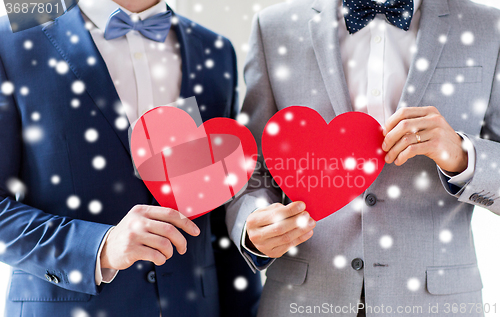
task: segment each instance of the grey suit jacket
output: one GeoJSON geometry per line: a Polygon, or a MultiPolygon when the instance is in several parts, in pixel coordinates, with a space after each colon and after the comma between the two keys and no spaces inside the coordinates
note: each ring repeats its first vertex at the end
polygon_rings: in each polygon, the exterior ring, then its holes
{"type": "MultiPolygon", "coordinates": [[[[391,314],[409,316],[482,316],[481,280],[477,265],[470,223],[474,205],[485,207],[500,215],[500,144],[495,141],[500,141],[500,78],[497,74],[500,40],[500,11],[463,0],[423,0],[417,49],[399,106],[435,106],[455,130],[463,132],[473,142],[477,157],[474,177],[459,193],[453,194],[432,160],[419,155],[402,166],[386,165],[379,177],[362,196],[363,201],[370,194],[376,197],[375,205],[365,203],[360,210],[352,203],[318,223],[313,237],[299,247],[296,255],[286,254],[269,265],[258,316],[278,316],[299,315],[303,309],[306,316],[321,315],[333,309],[340,316],[357,316],[350,308],[358,303],[364,278],[368,316],[391,314]],[[390,199],[387,189],[394,184],[402,190],[399,199],[390,199]],[[456,89],[451,97],[443,95],[441,90],[443,83],[452,83],[456,89]],[[473,32],[474,45],[463,45],[461,36],[464,32],[473,32]],[[383,248],[379,240],[387,235],[393,239],[392,248],[383,248]],[[360,270],[353,270],[350,262],[356,258],[362,259],[365,266],[360,270]],[[422,59],[429,61],[427,70],[418,69],[415,62],[422,59]],[[346,260],[346,266],[334,265],[334,259],[342,259],[346,260]],[[456,82],[460,74],[464,81],[456,82]],[[436,310],[436,304],[439,314],[430,314],[436,310]],[[314,313],[306,314],[308,308],[314,313]]],[[[298,0],[272,6],[255,17],[245,75],[248,91],[242,111],[250,116],[249,126],[259,146],[263,129],[269,118],[279,110],[292,105],[305,105],[317,110],[328,123],[337,115],[352,110],[340,56],[337,23],[338,0],[298,0]],[[288,79],[276,75],[286,65],[290,73],[288,79]],[[280,45],[288,49],[286,56],[278,53],[280,45]]],[[[266,170],[260,167],[256,172],[245,192],[228,205],[227,221],[233,241],[240,247],[243,226],[249,214],[256,209],[256,200],[264,198],[270,202],[282,202],[282,191],[264,186],[266,170]]],[[[251,267],[257,269],[247,253],[241,252],[251,267]]]]}

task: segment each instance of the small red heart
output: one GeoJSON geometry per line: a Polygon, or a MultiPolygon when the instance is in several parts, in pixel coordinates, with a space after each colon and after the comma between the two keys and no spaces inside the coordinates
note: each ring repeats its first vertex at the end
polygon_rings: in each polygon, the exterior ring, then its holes
{"type": "Polygon", "coordinates": [[[334,213],[352,201],[367,189],[376,179],[385,165],[385,154],[381,147],[384,138],[381,126],[375,119],[365,113],[357,112],[348,112],[335,117],[328,125],[320,114],[311,108],[299,106],[292,106],[277,112],[268,122],[263,133],[262,142],[262,149],[266,165],[274,179],[289,198],[293,201],[303,201],[312,218],[318,221],[334,213]]]}
{"type": "Polygon", "coordinates": [[[134,163],[143,181],[161,206],[175,209],[191,219],[196,218],[224,204],[246,187],[256,165],[257,147],[251,132],[234,120],[226,118],[214,118],[197,127],[195,122],[185,111],[172,107],[157,107],[144,114],[134,127],[131,136],[131,150],[134,163]]]}

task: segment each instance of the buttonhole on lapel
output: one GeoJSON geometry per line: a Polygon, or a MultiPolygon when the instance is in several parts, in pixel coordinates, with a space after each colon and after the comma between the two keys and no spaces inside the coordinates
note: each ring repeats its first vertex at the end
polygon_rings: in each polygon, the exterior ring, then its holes
{"type": "Polygon", "coordinates": [[[389,265],[388,264],[374,263],[373,266],[376,267],[388,267],[389,265]]]}

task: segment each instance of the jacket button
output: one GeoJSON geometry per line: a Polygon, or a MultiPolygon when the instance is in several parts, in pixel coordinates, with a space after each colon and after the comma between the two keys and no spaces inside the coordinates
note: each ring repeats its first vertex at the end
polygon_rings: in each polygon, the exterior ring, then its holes
{"type": "Polygon", "coordinates": [[[489,199],[487,203],[486,202],[486,206],[488,206],[488,207],[494,204],[494,201],[490,199],[489,199]]]}
{"type": "Polygon", "coordinates": [[[357,271],[361,270],[363,268],[364,264],[363,260],[360,258],[355,258],[351,263],[352,268],[357,271]]]}
{"type": "Polygon", "coordinates": [[[48,273],[47,273],[44,275],[47,281],[52,282],[52,276],[48,273]]]}
{"type": "Polygon", "coordinates": [[[470,199],[470,200],[475,202],[478,198],[479,195],[476,193],[474,194],[472,194],[469,199],[470,199]]]}
{"type": "Polygon", "coordinates": [[[60,281],[58,277],[52,274],[52,281],[56,284],[58,284],[60,281]]]}
{"type": "Polygon", "coordinates": [[[365,197],[365,201],[368,206],[373,206],[377,203],[377,199],[375,195],[371,194],[369,194],[365,197]]]}
{"type": "Polygon", "coordinates": [[[147,277],[147,281],[150,283],[155,283],[156,281],[156,275],[155,271],[150,271],[149,273],[148,271],[147,277]]]}

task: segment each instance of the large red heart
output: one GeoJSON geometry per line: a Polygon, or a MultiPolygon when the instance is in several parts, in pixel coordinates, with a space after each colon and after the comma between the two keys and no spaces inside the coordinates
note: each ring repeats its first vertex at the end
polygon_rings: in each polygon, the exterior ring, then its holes
{"type": "Polygon", "coordinates": [[[275,114],[268,122],[263,133],[262,142],[262,149],[266,165],[274,179],[289,198],[294,201],[302,201],[306,203],[306,209],[316,221],[324,218],[339,210],[364,192],[375,180],[384,167],[384,152],[381,148],[384,139],[382,128],[376,120],[369,115],[359,112],[348,112],[335,117],[328,125],[318,112],[307,107],[293,106],[282,110],[275,114]]]}
{"type": "Polygon", "coordinates": [[[214,118],[197,127],[195,122],[185,111],[172,107],[157,107],[144,114],[134,127],[131,136],[131,150],[134,163],[141,178],[161,206],[175,209],[192,219],[196,218],[222,205],[244,189],[255,168],[257,152],[256,143],[250,131],[236,121],[228,118],[214,118]]]}

